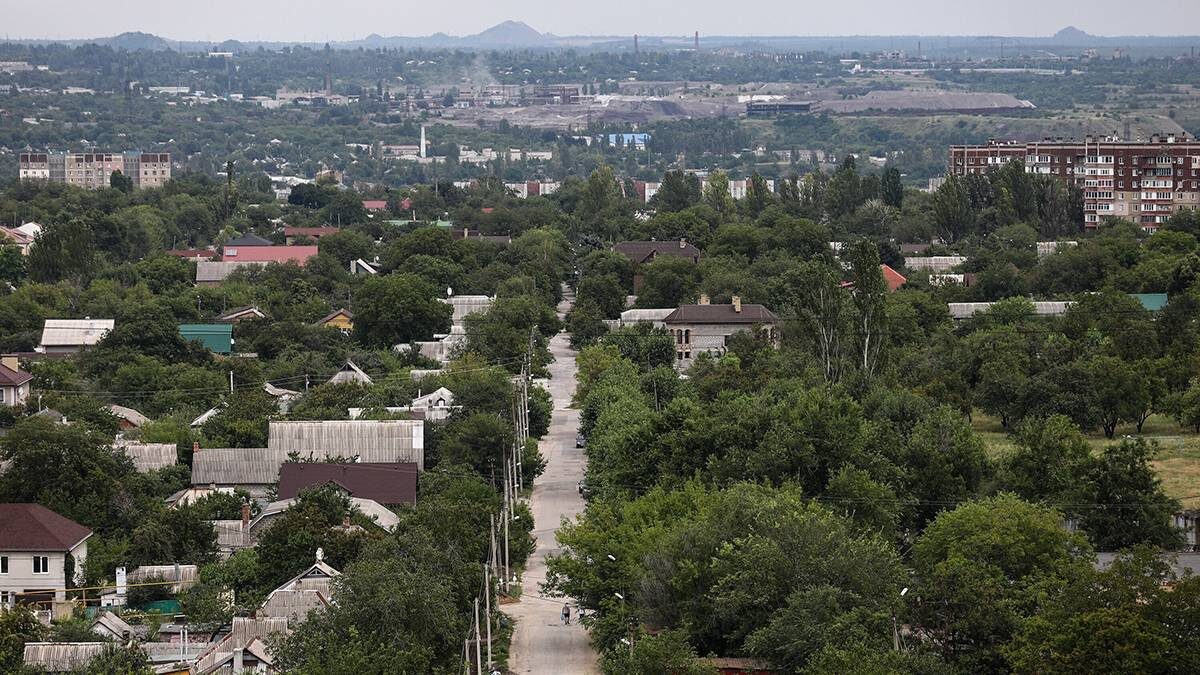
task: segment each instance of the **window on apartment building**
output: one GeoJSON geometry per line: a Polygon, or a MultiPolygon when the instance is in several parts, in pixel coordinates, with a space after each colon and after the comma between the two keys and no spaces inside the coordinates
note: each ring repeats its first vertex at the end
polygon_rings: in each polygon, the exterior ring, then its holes
{"type": "Polygon", "coordinates": [[[49,570],[48,563],[49,561],[47,556],[33,556],[33,574],[48,574],[49,570]]]}
{"type": "Polygon", "coordinates": [[[7,556],[0,556],[0,574],[9,574],[9,561],[7,556]]]}
{"type": "Polygon", "coordinates": [[[690,329],[685,329],[684,332],[684,343],[685,345],[690,344],[690,329]]]}

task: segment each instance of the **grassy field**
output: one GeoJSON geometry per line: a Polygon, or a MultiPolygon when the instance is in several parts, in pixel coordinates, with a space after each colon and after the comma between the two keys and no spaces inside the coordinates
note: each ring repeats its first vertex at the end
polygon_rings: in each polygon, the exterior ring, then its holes
{"type": "MultiPolygon", "coordinates": [[[[1159,448],[1152,463],[1160,478],[1167,493],[1181,500],[1185,508],[1200,508],[1200,436],[1181,429],[1172,419],[1160,416],[1152,416],[1144,426],[1142,436],[1157,442],[1159,448]]],[[[984,439],[989,455],[993,458],[999,458],[1012,451],[1014,446],[996,418],[977,412],[973,416],[973,427],[984,439]]],[[[1125,435],[1134,436],[1137,430],[1131,425],[1118,428],[1116,438],[1112,442],[1099,433],[1089,435],[1088,439],[1095,452],[1099,453],[1103,448],[1125,435]]]]}

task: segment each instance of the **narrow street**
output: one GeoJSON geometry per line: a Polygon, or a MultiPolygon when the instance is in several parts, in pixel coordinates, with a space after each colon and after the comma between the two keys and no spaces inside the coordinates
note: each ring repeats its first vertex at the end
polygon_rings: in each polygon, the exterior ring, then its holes
{"type": "MultiPolygon", "coordinates": [[[[573,517],[584,509],[584,503],[577,489],[577,483],[584,476],[585,464],[584,450],[574,447],[580,412],[568,408],[576,386],[576,352],[570,348],[568,336],[564,333],[551,338],[550,349],[556,360],[550,365],[551,377],[548,385],[555,404],[549,432],[540,442],[539,448],[547,463],[546,471],[534,484],[531,503],[535,521],[536,550],[530,559],[522,581],[522,597],[519,603],[505,606],[503,610],[517,621],[510,652],[509,667],[512,673],[559,674],[586,674],[599,672],[597,656],[590,645],[588,632],[579,624],[573,607],[571,626],[563,626],[559,617],[563,601],[544,597],[539,587],[546,577],[545,557],[557,551],[555,532],[563,517],[573,517]]],[[[560,315],[570,308],[570,291],[558,308],[560,315]]]]}

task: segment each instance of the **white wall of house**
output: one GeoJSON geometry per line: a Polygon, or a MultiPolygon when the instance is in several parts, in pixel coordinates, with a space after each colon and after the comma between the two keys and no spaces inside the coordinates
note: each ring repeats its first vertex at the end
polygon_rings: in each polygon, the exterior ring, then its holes
{"type": "Polygon", "coordinates": [[[15,406],[24,405],[28,398],[30,393],[30,384],[26,383],[16,387],[4,386],[0,388],[0,405],[15,406]]]}
{"type": "MultiPolygon", "coordinates": [[[[4,594],[5,600],[14,595],[29,592],[55,589],[55,600],[65,600],[66,577],[65,572],[66,553],[61,551],[57,552],[0,552],[0,558],[7,558],[7,564],[0,560],[0,594],[4,594]],[[7,566],[7,574],[3,571],[7,566]]],[[[83,569],[87,553],[86,541],[77,546],[71,553],[74,557],[75,581],[82,579],[83,569]]]]}

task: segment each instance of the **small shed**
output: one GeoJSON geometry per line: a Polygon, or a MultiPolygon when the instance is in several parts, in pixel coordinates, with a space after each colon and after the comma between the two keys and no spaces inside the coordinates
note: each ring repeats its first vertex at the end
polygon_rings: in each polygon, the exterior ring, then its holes
{"type": "Polygon", "coordinates": [[[214,353],[223,354],[228,354],[232,352],[233,339],[232,334],[232,323],[211,323],[207,324],[183,324],[179,326],[180,333],[186,341],[198,341],[205,347],[214,353]]]}

